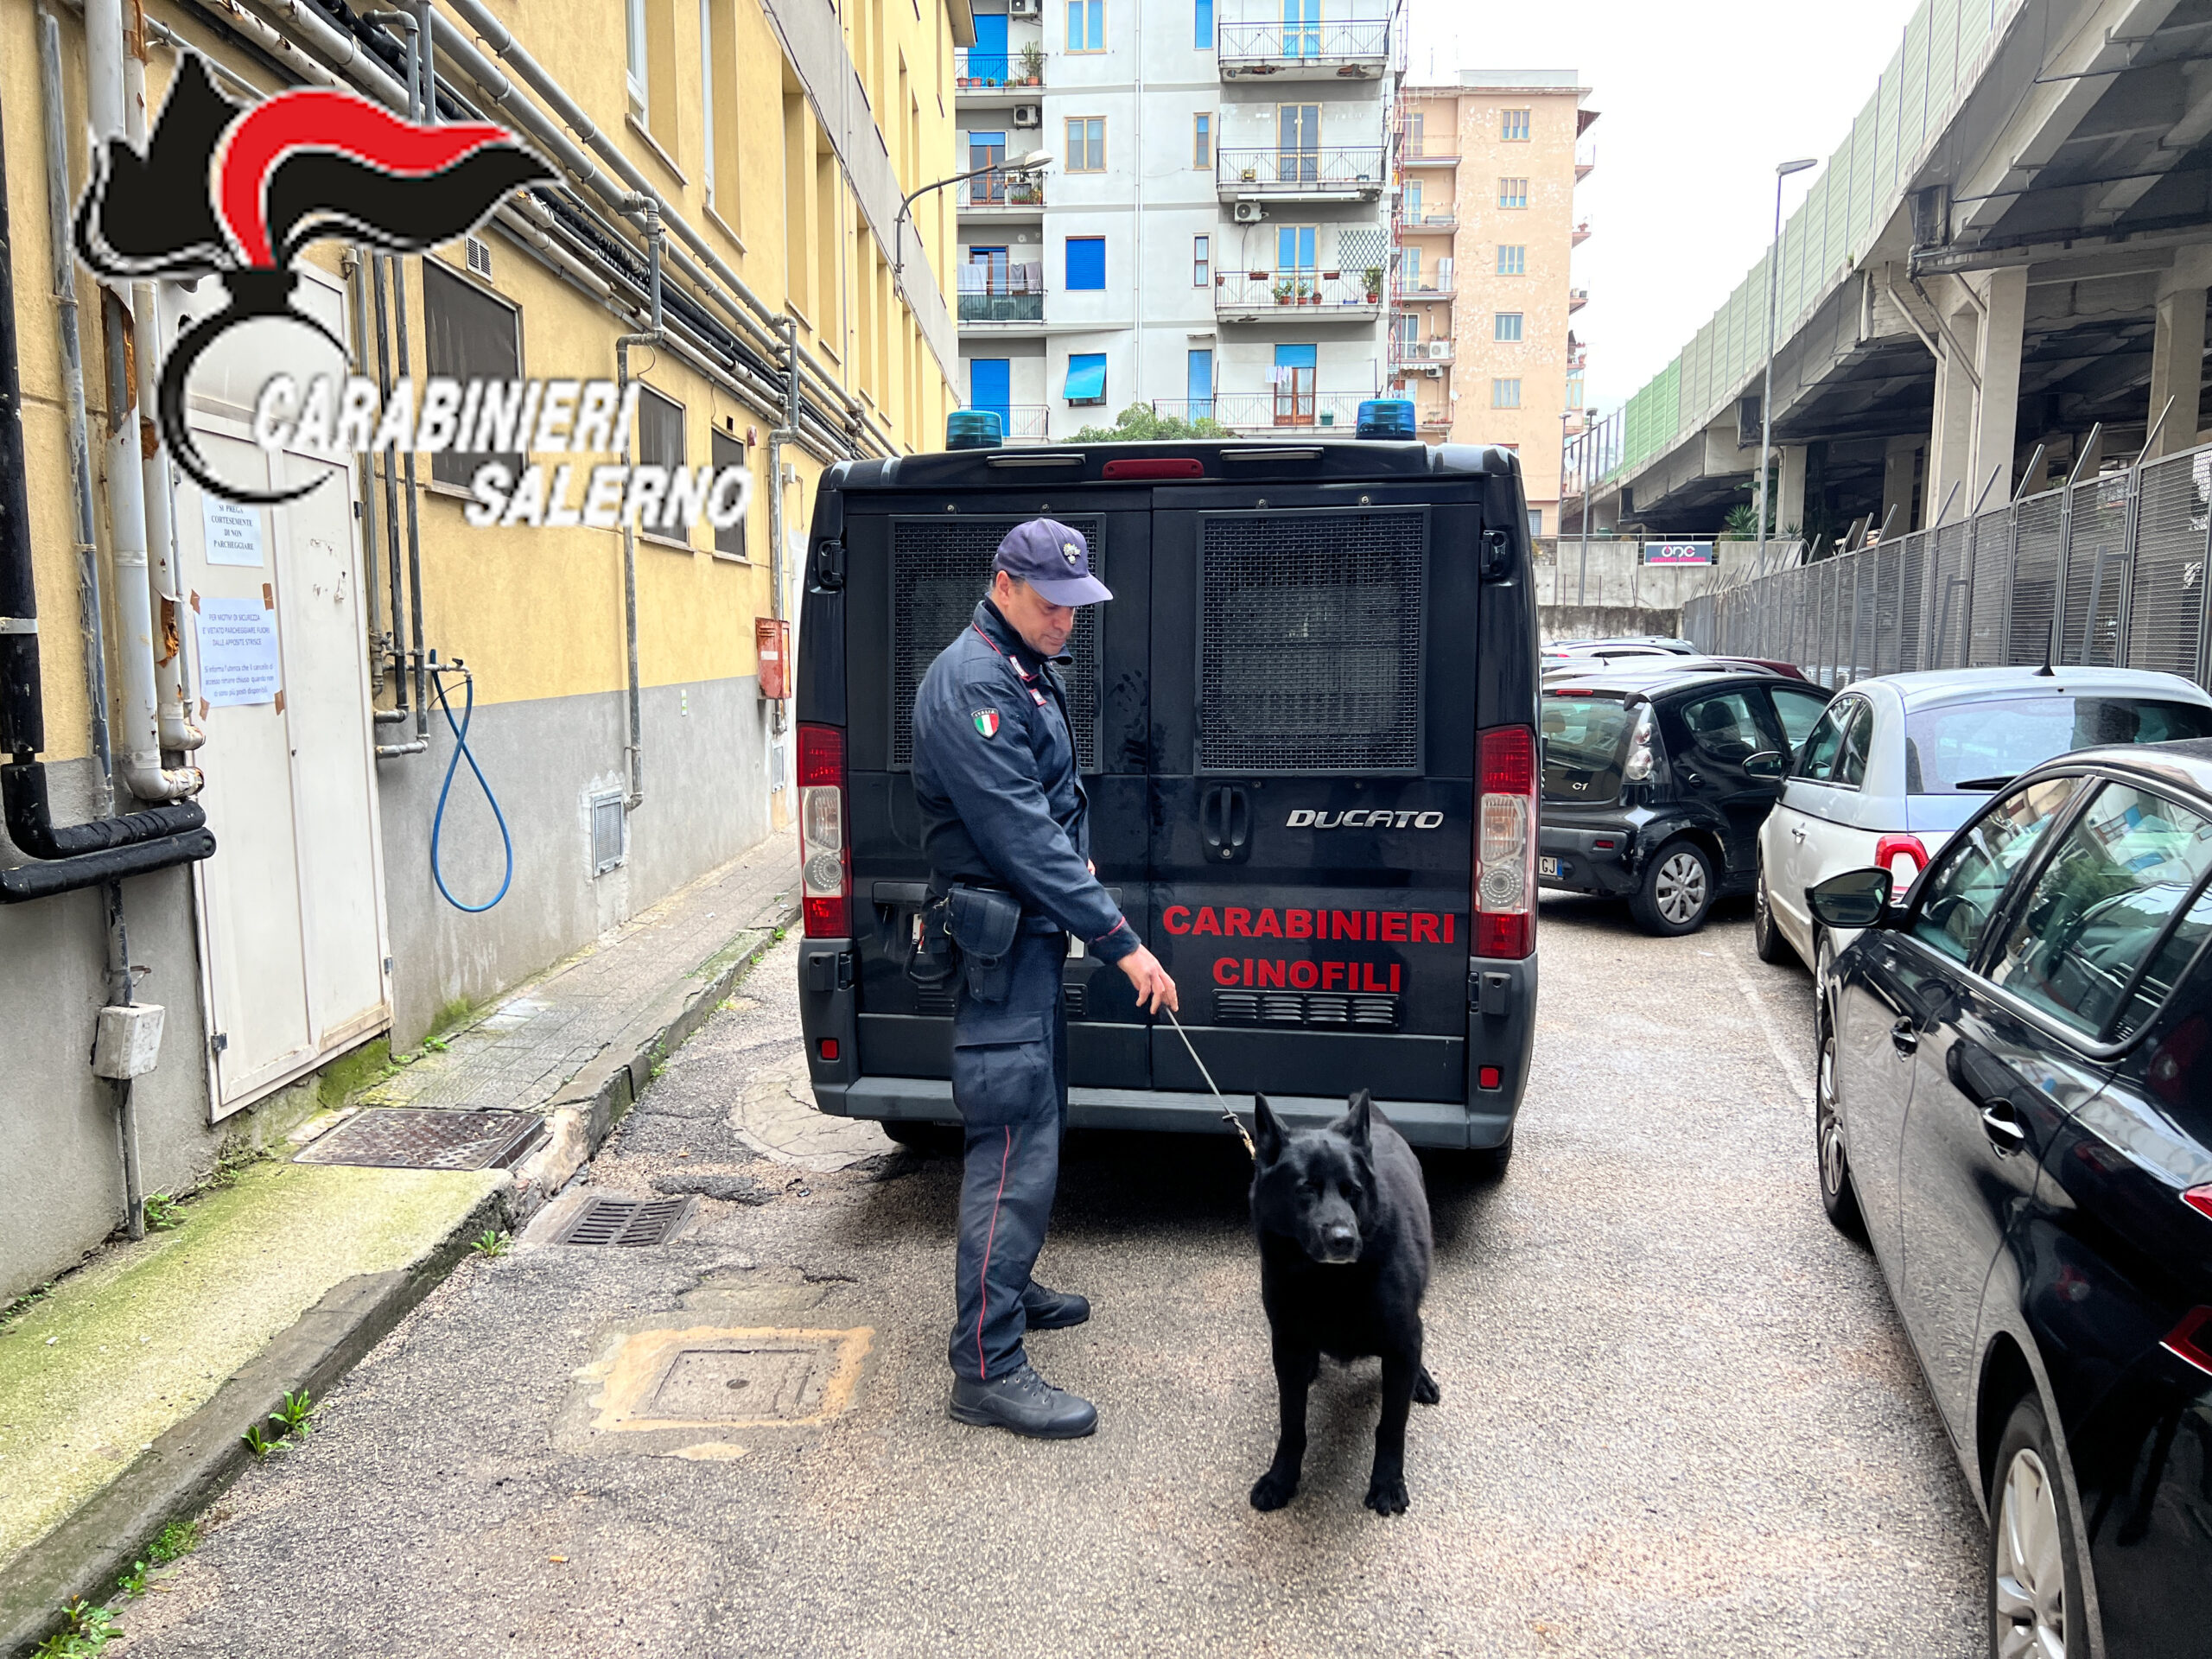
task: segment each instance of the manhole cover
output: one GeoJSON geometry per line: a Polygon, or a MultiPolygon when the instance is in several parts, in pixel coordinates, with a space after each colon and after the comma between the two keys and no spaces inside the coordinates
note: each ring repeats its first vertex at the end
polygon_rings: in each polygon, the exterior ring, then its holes
{"type": "Polygon", "coordinates": [[[819,1412],[835,1357],[815,1344],[764,1344],[760,1346],[694,1349],[680,1351],[650,1402],[651,1414],[660,1419],[705,1422],[729,1422],[766,1420],[789,1422],[810,1418],[819,1412]]]}
{"type": "Polygon", "coordinates": [[[300,1163],[461,1171],[510,1167],[531,1148],[543,1129],[543,1120],[536,1114],[501,1109],[483,1110],[375,1108],[361,1111],[303,1148],[292,1160],[300,1163]]]}
{"type": "Polygon", "coordinates": [[[594,1426],[597,1430],[652,1431],[680,1429],[817,1426],[836,1417],[850,1405],[874,1332],[870,1326],[846,1330],[694,1327],[638,1332],[626,1338],[605,1367],[594,1426]]]}
{"type": "Polygon", "coordinates": [[[648,1246],[664,1243],[688,1217],[696,1201],[686,1197],[645,1200],[601,1198],[589,1200],[555,1242],[580,1246],[648,1246]]]}

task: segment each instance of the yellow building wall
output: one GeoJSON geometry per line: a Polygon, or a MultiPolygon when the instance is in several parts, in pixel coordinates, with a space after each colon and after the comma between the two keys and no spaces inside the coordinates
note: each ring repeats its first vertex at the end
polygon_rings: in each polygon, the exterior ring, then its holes
{"type": "MultiPolygon", "coordinates": [[[[703,28],[698,0],[655,0],[646,120],[628,115],[622,0],[488,0],[514,33],[764,302],[801,315],[801,341],[866,404],[903,453],[938,448],[952,393],[891,284],[890,269],[810,107],[759,0],[711,0],[703,28]],[[709,199],[703,62],[715,69],[715,188],[709,199]],[[855,351],[861,296],[874,296],[870,327],[912,348],[855,351]],[[804,165],[787,165],[786,143],[800,145],[804,165]]],[[[416,457],[426,644],[476,670],[480,702],[501,702],[616,690],[626,683],[620,531],[475,528],[462,520],[463,495],[429,484],[430,456],[416,457]]],[[[81,757],[90,750],[58,315],[53,301],[38,52],[31,0],[0,0],[0,130],[4,136],[49,760],[81,757]]],[[[717,556],[703,520],[682,549],[640,535],[636,546],[640,677],[648,687],[754,674],[753,618],[772,613],[767,416],[669,352],[639,347],[630,358],[635,378],[683,404],[689,464],[710,461],[709,427],[743,440],[754,480],[743,562],[717,556]]],[[[845,39],[877,111],[906,88],[906,114],[880,132],[906,190],[952,171],[950,23],[944,6],[860,0],[844,11],[845,39]]],[[[493,276],[467,275],[458,244],[432,257],[519,307],[523,375],[537,378],[613,378],[615,339],[633,326],[488,226],[493,276]]],[[[147,11],[255,84],[276,91],[278,80],[251,54],[223,42],[194,5],[160,3],[147,11]]],[[[96,473],[107,404],[96,284],[79,276],[79,322],[96,473]]],[[[941,280],[950,264],[942,216],[924,213],[906,227],[908,281],[941,280]]],[[[783,451],[799,481],[785,494],[787,532],[804,532],[824,460],[794,442],[783,451]]],[[[61,15],[68,133],[86,131],[82,22],[61,15]]],[[[412,377],[428,374],[420,260],[406,260],[412,377]]],[[[149,102],[157,108],[177,59],[157,47],[149,61],[149,102]]],[[[336,243],[319,244],[308,257],[334,272],[343,252],[336,243]]],[[[82,146],[70,159],[72,199],[85,183],[82,146]]]]}

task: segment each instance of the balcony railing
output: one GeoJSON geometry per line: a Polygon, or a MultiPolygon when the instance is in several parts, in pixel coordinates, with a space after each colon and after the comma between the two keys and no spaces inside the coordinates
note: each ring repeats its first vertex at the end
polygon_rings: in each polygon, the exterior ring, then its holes
{"type": "Polygon", "coordinates": [[[1002,170],[995,169],[963,181],[959,188],[958,207],[963,212],[982,212],[1035,213],[1045,205],[1045,186],[1041,178],[1008,174],[1002,170]]]}
{"type": "Polygon", "coordinates": [[[1440,405],[1420,409],[1416,417],[1418,428],[1424,430],[1447,430],[1452,423],[1452,416],[1448,410],[1440,405]]]}
{"type": "Polygon", "coordinates": [[[957,294],[957,321],[962,324],[1041,323],[1045,295],[1041,286],[1001,282],[979,289],[962,289],[957,294]]]}
{"type": "Polygon", "coordinates": [[[1217,192],[1224,196],[1350,193],[1369,197],[1379,196],[1384,180],[1383,150],[1378,146],[1303,149],[1265,148],[1219,149],[1216,153],[1217,192]]]}
{"type": "Polygon", "coordinates": [[[1154,399],[1151,405],[1155,413],[1194,421],[1205,418],[1236,432],[1310,431],[1318,429],[1340,429],[1347,437],[1356,429],[1357,405],[1371,393],[1333,394],[1283,389],[1278,391],[1218,394],[1207,399],[1154,399]]]}
{"type": "Polygon", "coordinates": [[[1393,342],[1389,360],[1393,372],[1414,367],[1450,364],[1455,360],[1455,344],[1449,339],[1393,342]]]}
{"type": "Polygon", "coordinates": [[[1592,233],[1591,221],[1586,219],[1575,224],[1571,232],[1571,245],[1578,246],[1588,239],[1592,233]]]}
{"type": "Polygon", "coordinates": [[[1003,445],[1041,444],[1048,441],[1049,408],[1045,405],[1024,405],[993,406],[1001,418],[1003,445]]]}
{"type": "Polygon", "coordinates": [[[1395,228],[1402,233],[1448,233],[1457,231],[1459,220],[1455,211],[1441,211],[1416,215],[1400,214],[1395,217],[1395,228]]]}
{"type": "Polygon", "coordinates": [[[1461,158],[1456,151],[1444,149],[1433,141],[1415,142],[1409,135],[1400,147],[1399,158],[1402,165],[1421,167],[1456,166],[1461,158]]]}
{"type": "Polygon", "coordinates": [[[1448,280],[1427,279],[1408,283],[1402,281],[1393,283],[1392,293],[1394,301],[1400,302],[1436,302],[1452,300],[1455,291],[1453,283],[1448,280]]]}
{"type": "Polygon", "coordinates": [[[1379,313],[1380,293],[1367,287],[1363,273],[1353,275],[1309,269],[1220,273],[1216,276],[1215,308],[1218,317],[1278,321],[1364,320],[1379,313]]]}
{"type": "Polygon", "coordinates": [[[1389,60],[1390,24],[1386,17],[1304,22],[1224,22],[1218,26],[1217,54],[1221,74],[1225,78],[1286,75],[1294,79],[1379,74],[1389,60]]]}
{"type": "Polygon", "coordinates": [[[1041,86],[1044,67],[1040,60],[1036,67],[1034,79],[1019,50],[987,53],[973,48],[955,48],[956,93],[969,93],[994,90],[1015,90],[1041,86]]]}
{"type": "Polygon", "coordinates": [[[1589,291],[1586,289],[1569,289],[1568,293],[1568,307],[1570,315],[1584,307],[1589,301],[1589,291]]]}

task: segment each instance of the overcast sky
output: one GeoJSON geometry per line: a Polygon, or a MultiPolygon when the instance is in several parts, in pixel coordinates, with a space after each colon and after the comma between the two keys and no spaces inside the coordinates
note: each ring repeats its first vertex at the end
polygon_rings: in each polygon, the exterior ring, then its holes
{"type": "MultiPolygon", "coordinates": [[[[1573,325],[1590,349],[1586,386],[1591,403],[1611,410],[1656,374],[1718,308],[1767,245],[1772,232],[1774,164],[1786,158],[1828,156],[1840,143],[1897,46],[1914,0],[1699,0],[1666,6],[1644,0],[1586,0],[1512,7],[1456,0],[1411,0],[1410,79],[1445,79],[1459,69],[1575,68],[1591,92],[1585,106],[1602,112],[1584,141],[1596,149],[1596,170],[1578,188],[1578,208],[1592,221],[1593,236],[1574,255],[1574,283],[1592,295],[1573,325]]],[[[1783,181],[1785,216],[1820,175],[1812,170],[1783,181]]]]}

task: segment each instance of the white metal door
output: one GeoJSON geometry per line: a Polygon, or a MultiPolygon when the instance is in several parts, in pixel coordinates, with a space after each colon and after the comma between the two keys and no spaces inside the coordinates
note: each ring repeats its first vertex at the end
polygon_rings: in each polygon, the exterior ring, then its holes
{"type": "MultiPolygon", "coordinates": [[[[385,922],[362,577],[352,467],[294,450],[266,455],[251,442],[249,404],[266,374],[344,371],[334,353],[318,359],[306,331],[282,325],[246,330],[211,353],[189,414],[202,453],[219,475],[275,489],[323,479],[301,499],[275,508],[216,508],[215,536],[209,535],[208,502],[188,480],[177,487],[177,539],[198,719],[208,739],[198,758],[208,779],[201,798],[219,845],[215,857],[195,866],[215,1117],[236,1111],[391,1023],[385,922]],[[275,631],[277,688],[227,707],[213,700],[195,628],[224,602],[257,604],[275,631]]],[[[302,281],[294,302],[344,338],[343,293],[313,272],[302,281]]]]}

